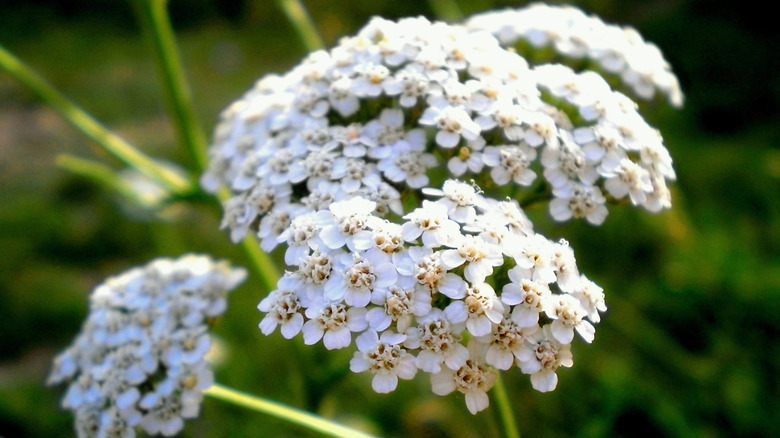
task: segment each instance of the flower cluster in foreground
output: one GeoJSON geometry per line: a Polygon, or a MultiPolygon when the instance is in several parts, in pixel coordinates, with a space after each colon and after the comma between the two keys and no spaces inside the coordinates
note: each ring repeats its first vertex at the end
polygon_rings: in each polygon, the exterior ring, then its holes
{"type": "Polygon", "coordinates": [[[207,321],[222,314],[226,308],[226,294],[244,280],[246,273],[242,268],[232,268],[224,262],[215,262],[206,256],[187,255],[176,260],[156,259],[147,265],[108,279],[94,290],[90,297],[90,313],[75,341],[57,357],[49,380],[50,384],[69,382],[62,405],[76,414],[75,428],[79,437],[135,437],[135,426],[140,426],[146,433],[172,436],[182,429],[184,419],[197,417],[203,397],[202,391],[212,385],[213,375],[204,358],[211,345],[207,321]]]}
{"type": "Polygon", "coordinates": [[[679,105],[682,99],[676,80],[661,58],[653,58],[647,71],[632,56],[654,50],[627,29],[616,39],[615,27],[567,8],[534,6],[520,11],[505,11],[472,18],[465,27],[410,17],[396,22],[375,18],[354,37],[344,37],[333,50],[313,52],[287,74],[266,76],[222,113],[210,152],[209,168],[200,181],[207,190],[230,189],[222,224],[235,243],[254,233],[266,252],[282,245],[287,272],[258,308],[266,314],[259,326],[265,335],[278,328],[286,339],[301,333],[306,344],[321,342],[329,349],[357,347],[350,369],[371,372],[376,392],[394,391],[399,379],[410,379],[419,371],[430,373],[434,393],[463,392],[472,414],[485,408],[496,371],[518,367],[540,392],[555,389],[557,368],[573,365],[570,348],[575,332],[591,343],[600,312],[606,309],[601,288],[579,273],[572,250],[565,241],[552,241],[535,233],[516,199],[549,199],[549,213],[557,222],[579,217],[599,226],[608,214],[607,203],[623,201],[655,212],[671,206],[667,182],[675,179],[671,158],[658,131],[646,123],[633,99],[613,89],[601,75],[593,71],[577,72],[561,64],[532,65],[511,46],[526,37],[534,48],[551,42],[564,58],[592,57],[607,75],[618,74],[640,98],[652,98],[657,90],[679,105]]]}
{"type": "Polygon", "coordinates": [[[456,390],[465,393],[468,409],[475,414],[489,405],[486,393],[492,386],[494,369],[506,370],[516,366],[530,376],[534,389],[550,392],[557,384],[556,368],[572,366],[570,346],[576,332],[587,342],[592,342],[600,311],[606,310],[602,289],[578,272],[573,252],[565,241],[553,242],[535,232],[515,201],[485,199],[472,185],[449,179],[441,190],[427,189],[423,192],[433,198],[403,217],[404,221],[396,224],[373,214],[376,203],[361,197],[332,203],[328,209],[297,215],[280,238],[288,242],[286,255],[292,267],[279,282],[277,287],[258,306],[266,315],[259,325],[264,334],[271,334],[278,326],[283,336],[290,339],[301,332],[306,345],[322,341],[327,350],[350,347],[355,332],[357,350],[349,366],[356,372],[371,371],[374,391],[383,393],[395,390],[398,379],[410,379],[420,370],[431,374],[434,393],[443,395],[456,390]],[[470,338],[468,348],[460,342],[470,338]]]}

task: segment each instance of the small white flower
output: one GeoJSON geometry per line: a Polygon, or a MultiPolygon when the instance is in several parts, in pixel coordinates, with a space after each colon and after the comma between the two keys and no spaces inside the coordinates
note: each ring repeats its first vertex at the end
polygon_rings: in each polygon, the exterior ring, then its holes
{"type": "Polygon", "coordinates": [[[357,307],[348,308],[342,303],[329,303],[325,301],[311,305],[305,312],[309,320],[301,327],[305,345],[313,345],[322,339],[325,347],[330,350],[348,347],[351,342],[351,332],[359,332],[365,330],[367,326],[365,317],[366,309],[357,307]]]}
{"type": "Polygon", "coordinates": [[[290,225],[293,218],[303,209],[301,205],[290,205],[275,209],[264,217],[260,222],[257,235],[261,242],[260,246],[264,250],[269,252],[275,248],[279,243],[280,236],[285,232],[290,225]]]}
{"type": "Polygon", "coordinates": [[[421,191],[426,195],[442,197],[437,202],[446,206],[448,215],[452,219],[460,223],[470,223],[474,221],[476,214],[475,205],[484,208],[485,202],[481,195],[478,192],[474,185],[465,183],[457,180],[447,180],[441,189],[425,188],[421,191]]]}
{"type": "Polygon", "coordinates": [[[235,243],[239,242],[245,238],[249,230],[257,215],[257,210],[247,203],[245,196],[237,196],[229,199],[223,204],[224,214],[219,229],[229,228],[231,232],[231,240],[235,243]]]}
{"type": "Polygon", "coordinates": [[[178,395],[174,392],[175,387],[172,382],[165,382],[143,397],[138,405],[146,411],[139,425],[149,434],[160,434],[171,437],[183,429],[185,418],[195,418],[198,414],[202,395],[198,397],[178,395]]]}
{"type": "Polygon", "coordinates": [[[566,240],[562,239],[557,243],[553,245],[553,265],[555,266],[557,285],[562,292],[569,293],[573,292],[580,285],[580,277],[573,251],[566,240]]]}
{"type": "Polygon", "coordinates": [[[524,140],[530,147],[537,147],[543,144],[554,147],[558,145],[558,130],[554,121],[551,117],[545,114],[536,112],[532,112],[527,114],[523,122],[530,126],[525,132],[524,140]]]}
{"type": "Polygon", "coordinates": [[[550,325],[550,330],[555,339],[562,344],[569,344],[573,339],[575,329],[586,342],[591,343],[594,338],[595,330],[592,324],[583,319],[585,312],[577,298],[570,295],[556,295],[548,297],[544,306],[546,315],[554,321],[550,325]]]}
{"type": "Polygon", "coordinates": [[[383,65],[368,64],[359,66],[355,71],[359,74],[352,84],[352,91],[357,95],[361,97],[374,97],[378,96],[383,92],[385,80],[390,76],[390,70],[383,65]]]}
{"type": "Polygon", "coordinates": [[[619,199],[629,195],[632,204],[637,205],[641,205],[645,203],[647,199],[647,194],[653,192],[653,186],[648,171],[639,165],[628,159],[623,159],[619,165],[611,172],[604,185],[607,191],[614,196],[619,199]]]}
{"type": "Polygon", "coordinates": [[[403,276],[398,279],[398,285],[392,285],[386,289],[378,289],[373,292],[371,302],[378,306],[367,311],[366,318],[370,327],[379,333],[389,327],[391,323],[395,322],[397,332],[404,333],[410,327],[413,317],[427,315],[431,310],[431,293],[428,289],[416,284],[414,278],[403,276]]]}
{"type": "Polygon", "coordinates": [[[348,117],[356,113],[360,107],[359,99],[353,92],[353,84],[351,79],[346,76],[343,76],[331,83],[328,97],[330,104],[342,117],[348,117]]]}
{"type": "Polygon", "coordinates": [[[415,150],[418,148],[406,142],[402,142],[396,147],[388,157],[381,160],[377,166],[379,170],[383,172],[384,176],[390,180],[397,183],[404,182],[411,188],[420,188],[425,186],[429,183],[429,179],[426,173],[428,169],[434,167],[438,164],[436,158],[431,154],[415,150]]]}
{"type": "Polygon", "coordinates": [[[597,186],[590,186],[582,184],[576,184],[571,187],[562,191],[554,190],[554,194],[560,193],[560,197],[558,196],[552,199],[549,205],[550,214],[555,220],[560,222],[568,220],[573,217],[578,218],[585,217],[592,225],[599,225],[603,223],[608,213],[606,206],[605,207],[606,199],[597,186]]]}
{"type": "Polygon", "coordinates": [[[420,125],[426,125],[435,126],[439,129],[436,135],[436,143],[445,148],[452,148],[459,144],[461,136],[466,140],[473,141],[478,137],[481,130],[480,126],[475,122],[471,118],[463,108],[451,106],[446,106],[442,108],[431,106],[424,112],[419,121],[420,125]]]}
{"type": "Polygon", "coordinates": [[[418,103],[418,99],[427,93],[429,86],[429,80],[414,67],[415,63],[410,65],[396,72],[394,76],[387,78],[383,83],[384,89],[386,94],[392,96],[399,95],[399,104],[403,107],[408,108],[413,107],[418,103]]]}
{"type": "Polygon", "coordinates": [[[258,310],[267,314],[259,324],[261,331],[264,335],[270,335],[275,329],[277,325],[281,326],[281,333],[284,338],[290,339],[300,332],[304,322],[300,300],[295,290],[287,288],[290,284],[295,284],[290,277],[283,277],[279,282],[280,288],[273,291],[259,303],[258,310]]]}
{"type": "Polygon", "coordinates": [[[571,294],[579,300],[589,319],[594,323],[600,322],[600,317],[599,312],[605,312],[607,309],[603,289],[593,282],[582,276],[578,288],[571,294]]]}
{"type": "Polygon", "coordinates": [[[300,259],[308,255],[310,250],[323,244],[319,236],[319,230],[314,215],[310,213],[295,217],[291,221],[290,226],[286,229],[278,236],[277,241],[286,243],[287,247],[285,254],[285,262],[289,265],[297,265],[300,259]]]}
{"type": "Polygon", "coordinates": [[[142,419],[140,412],[133,408],[124,410],[120,410],[115,407],[111,407],[102,411],[100,418],[100,424],[95,438],[135,438],[136,436],[134,427],[140,423],[142,419]]]}
{"type": "Polygon", "coordinates": [[[332,178],[341,181],[342,190],[347,193],[354,193],[363,186],[375,186],[381,183],[381,178],[380,173],[376,170],[376,166],[365,162],[364,160],[355,158],[342,158],[335,162],[333,168],[332,178]]]}
{"type": "Polygon", "coordinates": [[[456,248],[441,251],[441,256],[442,264],[446,269],[451,270],[467,262],[467,264],[464,270],[465,279],[474,284],[481,282],[488,276],[492,274],[493,268],[502,265],[504,260],[503,255],[499,246],[488,243],[478,236],[457,234],[451,241],[448,246],[456,248]]]}
{"type": "Polygon", "coordinates": [[[398,273],[388,254],[378,249],[374,248],[362,254],[358,253],[345,254],[339,257],[337,264],[324,288],[326,298],[336,301],[343,300],[350,306],[359,307],[365,307],[370,301],[372,292],[378,289],[385,289],[396,282],[398,273]]]}
{"type": "Polygon", "coordinates": [[[373,226],[372,235],[375,246],[379,249],[387,253],[393,253],[401,249],[404,243],[402,227],[398,224],[387,221],[382,222],[378,222],[373,226]]]}
{"type": "Polygon", "coordinates": [[[509,271],[509,276],[512,282],[504,285],[501,297],[502,302],[510,306],[514,306],[512,312],[512,319],[519,327],[528,327],[535,326],[538,322],[540,313],[544,312],[544,304],[549,296],[552,294],[548,285],[544,283],[538,282],[522,277],[522,270],[516,267],[509,271]]]}
{"type": "Polygon", "coordinates": [[[511,368],[516,361],[524,362],[530,360],[533,352],[528,349],[528,340],[538,329],[538,325],[533,325],[529,327],[520,327],[512,320],[505,317],[502,321],[495,325],[492,334],[478,338],[478,340],[489,345],[486,350],[485,361],[489,364],[500,370],[507,370],[511,368]]]}
{"type": "Polygon", "coordinates": [[[449,273],[442,263],[440,252],[433,252],[429,247],[411,247],[406,250],[401,252],[395,259],[398,273],[408,276],[413,276],[419,284],[428,288],[432,294],[439,292],[452,299],[459,299],[465,297],[466,287],[466,282],[459,276],[453,273],[449,273]]]}
{"type": "Polygon", "coordinates": [[[469,357],[465,364],[456,370],[445,369],[431,376],[432,390],[436,395],[446,395],[456,390],[464,394],[467,407],[473,415],[487,408],[489,404],[487,393],[495,383],[496,374],[484,365],[484,346],[475,340],[471,340],[468,345],[469,357]]]}
{"type": "Polygon", "coordinates": [[[516,146],[490,146],[486,147],[482,156],[484,163],[488,166],[492,167],[490,174],[494,182],[499,185],[505,185],[512,181],[523,186],[528,186],[536,179],[536,173],[529,168],[530,164],[536,157],[536,151],[524,145],[516,146]]]}
{"type": "Polygon", "coordinates": [[[454,221],[449,218],[448,209],[446,205],[425,200],[424,199],[422,207],[416,209],[412,212],[404,216],[409,221],[402,225],[403,237],[408,242],[412,242],[421,236],[423,245],[429,248],[433,248],[448,244],[455,236],[460,234],[459,225],[454,221]]]}
{"type": "Polygon", "coordinates": [[[504,309],[503,305],[490,284],[484,283],[479,283],[467,288],[466,295],[462,301],[454,301],[445,309],[445,313],[450,320],[456,323],[465,321],[468,331],[475,336],[484,336],[491,332],[493,324],[497,324],[503,320],[504,309]]]}
{"type": "Polygon", "coordinates": [[[165,350],[163,357],[163,362],[170,367],[181,363],[193,364],[203,359],[211,346],[211,340],[206,331],[206,326],[190,329],[180,329],[171,334],[168,341],[170,343],[165,350]]]}
{"type": "Polygon", "coordinates": [[[510,249],[517,264],[515,268],[519,278],[527,278],[547,284],[551,283],[556,281],[555,271],[553,263],[554,254],[552,243],[543,236],[539,234],[534,234],[527,237],[519,237],[515,239],[515,242],[509,245],[510,249]]]}
{"type": "Polygon", "coordinates": [[[531,380],[533,388],[541,392],[548,392],[554,390],[557,385],[558,378],[555,372],[559,367],[571,367],[573,362],[569,344],[562,344],[555,339],[552,335],[549,324],[531,336],[530,350],[533,352],[532,359],[521,363],[521,369],[523,373],[531,375],[531,380]]]}
{"type": "Polygon", "coordinates": [[[576,184],[580,182],[591,186],[598,179],[599,175],[595,168],[588,161],[582,149],[571,141],[566,141],[555,147],[547,147],[543,149],[541,160],[544,167],[544,176],[559,193],[572,189],[576,184]]]}
{"type": "Polygon", "coordinates": [[[396,389],[399,378],[408,380],[413,378],[417,371],[414,356],[408,353],[401,345],[407,336],[390,331],[383,332],[380,338],[374,330],[369,330],[357,337],[356,341],[359,351],[355,353],[350,363],[350,369],[354,372],[370,371],[374,376],[372,382],[372,387],[376,393],[389,393],[396,389]]]}
{"type": "Polygon", "coordinates": [[[329,208],[329,212],[323,211],[317,214],[321,223],[325,223],[320,233],[320,237],[328,248],[337,249],[346,245],[351,251],[365,250],[371,247],[371,233],[367,228],[370,222],[371,214],[376,206],[375,202],[358,197],[347,201],[341,201],[332,203],[329,208]]]}

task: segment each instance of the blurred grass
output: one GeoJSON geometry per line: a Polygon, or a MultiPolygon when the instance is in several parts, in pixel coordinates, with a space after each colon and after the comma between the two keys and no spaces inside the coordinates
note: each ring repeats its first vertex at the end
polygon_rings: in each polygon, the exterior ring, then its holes
{"type": "MultiPolygon", "coordinates": [[[[575,249],[581,270],[606,289],[608,309],[592,346],[574,342],[575,367],[561,371],[558,390],[544,395],[532,390],[527,377],[516,371],[504,374],[522,432],[527,436],[564,437],[636,436],[637,431],[672,437],[773,436],[780,428],[777,408],[780,404],[780,321],[780,228],[779,73],[770,49],[777,36],[752,24],[762,19],[747,6],[734,13],[721,2],[686,1],[585,2],[584,7],[614,22],[635,25],[649,41],[657,42],[681,78],[689,100],[681,113],[653,110],[651,120],[662,131],[678,172],[673,209],[658,215],[616,208],[599,229],[580,222],[556,226],[535,220],[537,228],[551,238],[566,236],[575,249]]],[[[51,358],[71,341],[85,316],[87,294],[101,279],[158,256],[204,251],[246,265],[242,254],[218,229],[219,212],[214,203],[186,206],[174,222],[158,222],[125,213],[114,196],[53,166],[56,154],[66,152],[118,164],[26,93],[6,75],[0,74],[0,287],[4,301],[0,315],[0,436],[38,437],[71,435],[71,416],[58,408],[63,389],[43,387],[51,358]]],[[[171,129],[153,59],[122,2],[47,2],[35,7],[12,1],[0,8],[0,41],[71,98],[132,143],[174,162],[186,161],[171,129]]],[[[214,330],[225,342],[225,366],[217,370],[219,382],[392,436],[499,437],[495,410],[471,417],[458,396],[436,397],[422,376],[387,396],[372,393],[367,376],[348,373],[349,352],[334,352],[259,334],[256,304],[265,293],[253,277],[231,297],[230,308],[214,330]]],[[[303,47],[272,2],[235,2],[229,7],[204,0],[172,3],[182,55],[192,85],[198,121],[209,131],[222,108],[245,91],[262,73],[286,70],[303,56],[303,47]]],[[[384,1],[344,4],[319,0],[306,3],[327,44],[357,29],[373,14],[389,18],[430,13],[422,3],[384,1]]],[[[301,428],[207,399],[200,419],[188,426],[183,436],[302,436],[301,428]]],[[[458,2],[465,14],[509,4],[508,2],[458,2]]]]}

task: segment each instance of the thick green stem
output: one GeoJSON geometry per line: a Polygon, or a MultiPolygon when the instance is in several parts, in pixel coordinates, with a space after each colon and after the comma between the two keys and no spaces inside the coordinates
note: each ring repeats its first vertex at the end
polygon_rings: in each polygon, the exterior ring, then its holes
{"type": "Polygon", "coordinates": [[[307,10],[300,0],[276,0],[278,6],[285,14],[295,29],[308,52],[321,49],[325,47],[324,43],[319,34],[307,10]]]}
{"type": "Polygon", "coordinates": [[[178,195],[185,195],[192,191],[190,182],[178,174],[169,170],[157,163],[151,158],[103,126],[88,114],[61,94],[30,68],[0,45],[0,66],[69,122],[73,126],[123,162],[159,182],[178,195]]]}
{"type": "Polygon", "coordinates": [[[497,373],[497,377],[493,389],[494,398],[499,411],[506,438],[520,438],[520,434],[507,392],[506,388],[500,373],[497,373]]]}
{"type": "Polygon", "coordinates": [[[168,95],[177,129],[182,143],[190,153],[195,162],[197,172],[204,171],[207,161],[207,147],[204,134],[197,124],[193,109],[191,91],[186,78],[168,13],[166,8],[167,0],[135,0],[144,29],[151,39],[168,95]]]}
{"type": "Polygon", "coordinates": [[[371,438],[373,435],[350,428],[299,409],[287,406],[274,401],[254,396],[228,388],[218,384],[214,385],[205,391],[205,395],[217,399],[294,423],[313,431],[319,432],[328,436],[348,438],[371,438]]]}

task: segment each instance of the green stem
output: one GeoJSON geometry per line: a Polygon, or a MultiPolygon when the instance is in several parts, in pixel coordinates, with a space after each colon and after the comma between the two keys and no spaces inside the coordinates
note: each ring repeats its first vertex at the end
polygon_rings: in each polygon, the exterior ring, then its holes
{"type": "MultiPolygon", "coordinates": [[[[159,62],[161,75],[172,105],[173,113],[182,143],[186,146],[195,162],[197,172],[202,172],[207,166],[207,147],[204,136],[195,120],[190,89],[184,72],[169,15],[166,8],[167,0],[133,0],[145,31],[151,38],[159,62]]],[[[241,242],[246,255],[268,291],[273,290],[280,275],[269,255],[261,250],[255,238],[249,236],[241,242]]],[[[217,197],[223,202],[231,195],[228,191],[221,191],[217,197]]]]}
{"type": "MultiPolygon", "coordinates": [[[[244,251],[255,271],[261,277],[260,278],[268,293],[276,288],[276,284],[281,275],[276,265],[268,253],[262,250],[255,236],[250,234],[242,240],[241,245],[244,251]]],[[[217,194],[218,199],[223,202],[230,198],[231,195],[229,190],[223,187],[217,194]]]]}
{"type": "Polygon", "coordinates": [[[217,399],[294,423],[316,432],[335,437],[352,438],[371,438],[373,435],[350,428],[299,409],[287,406],[274,401],[265,399],[234,390],[215,383],[214,385],[205,391],[205,395],[217,399]]]}
{"type": "Polygon", "coordinates": [[[312,51],[321,49],[325,47],[324,43],[319,34],[307,10],[300,0],[276,0],[278,6],[285,14],[295,29],[304,45],[308,51],[312,51]]]}
{"type": "Polygon", "coordinates": [[[448,21],[459,21],[463,19],[463,14],[455,0],[428,0],[428,3],[431,10],[437,18],[448,21]]]}
{"type": "Polygon", "coordinates": [[[67,154],[59,154],[56,159],[56,165],[73,173],[92,180],[111,189],[125,194],[124,187],[115,170],[105,164],[67,154]]]}
{"type": "Polygon", "coordinates": [[[88,114],[61,94],[30,68],[0,45],[0,66],[69,122],[73,126],[123,162],[159,182],[178,195],[185,195],[193,190],[188,180],[158,164],[151,158],[103,126],[88,114]]]}
{"type": "Polygon", "coordinates": [[[495,399],[504,428],[505,436],[508,438],[519,438],[521,437],[508,395],[506,388],[500,373],[497,373],[496,380],[493,389],[495,399]]]}
{"type": "Polygon", "coordinates": [[[206,167],[207,159],[207,146],[205,137],[198,125],[194,114],[190,87],[188,85],[166,6],[168,0],[135,0],[144,30],[151,38],[171,105],[174,118],[181,141],[194,159],[197,171],[201,172],[206,167]]]}
{"type": "Polygon", "coordinates": [[[259,274],[267,292],[274,290],[277,286],[277,282],[280,277],[280,274],[276,266],[267,253],[262,250],[255,236],[250,234],[242,240],[241,244],[247,257],[249,258],[257,273],[259,274]]]}

